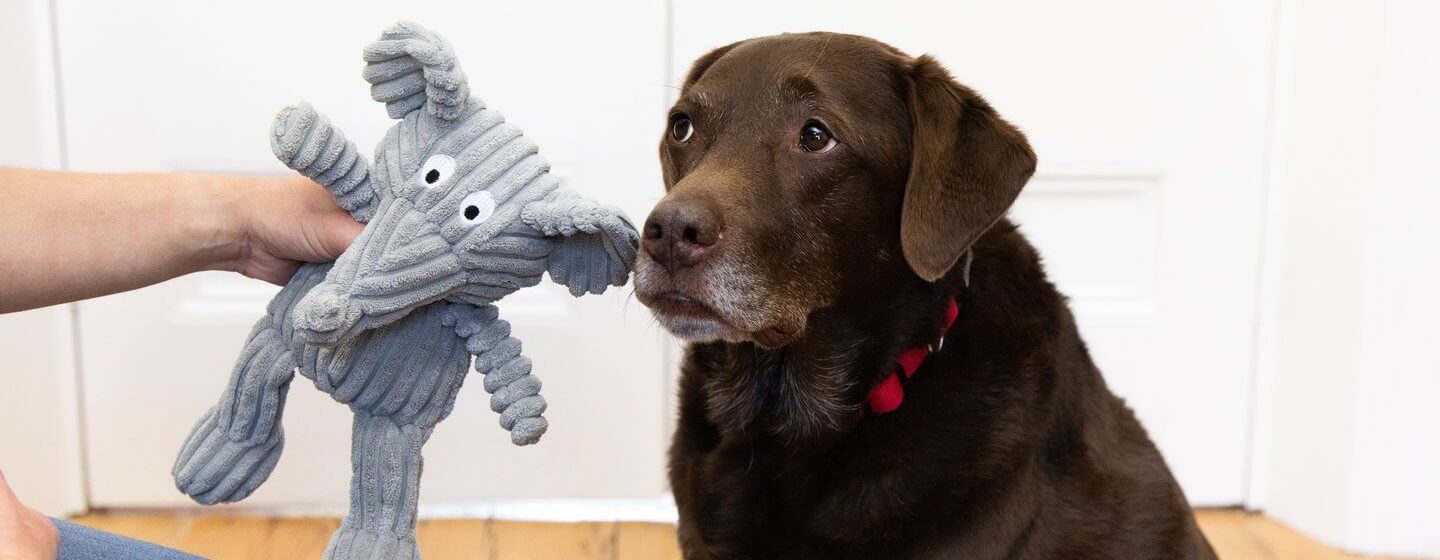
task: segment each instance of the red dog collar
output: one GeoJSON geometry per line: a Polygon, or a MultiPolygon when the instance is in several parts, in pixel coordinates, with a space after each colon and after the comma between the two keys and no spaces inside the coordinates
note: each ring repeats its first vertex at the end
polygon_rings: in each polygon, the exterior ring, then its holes
{"type": "Polygon", "coordinates": [[[958,318],[958,303],[953,298],[949,300],[945,315],[945,323],[938,340],[935,344],[910,348],[902,352],[897,359],[896,370],[886,377],[870,391],[867,398],[869,410],[876,415],[886,414],[899,408],[903,401],[905,392],[904,387],[909,378],[913,376],[929,355],[943,347],[945,336],[958,318]]]}

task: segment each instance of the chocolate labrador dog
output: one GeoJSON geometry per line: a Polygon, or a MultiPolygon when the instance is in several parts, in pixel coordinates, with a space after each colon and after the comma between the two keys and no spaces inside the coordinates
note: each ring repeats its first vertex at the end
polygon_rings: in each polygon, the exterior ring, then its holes
{"type": "Polygon", "coordinates": [[[1047,279],[1037,252],[1004,216],[1037,165],[1023,134],[929,56],[913,58],[871,38],[814,32],[751,39],[719,48],[694,62],[659,146],[667,194],[644,224],[636,293],[668,330],[690,343],[681,376],[679,420],[670,455],[670,479],[680,511],[680,542],[687,559],[845,559],[919,558],[1151,559],[1214,558],[1178,485],[1130,409],[1110,392],[1088,354],[1065,299],[1047,279]]]}

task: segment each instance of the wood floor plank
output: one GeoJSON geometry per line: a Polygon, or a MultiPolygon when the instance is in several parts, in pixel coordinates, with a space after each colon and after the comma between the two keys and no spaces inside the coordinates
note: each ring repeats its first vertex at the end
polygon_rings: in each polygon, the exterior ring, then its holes
{"type": "Polygon", "coordinates": [[[178,549],[214,560],[265,560],[286,558],[305,559],[319,558],[324,552],[330,536],[339,526],[339,520],[331,518],[289,518],[285,519],[233,516],[203,516],[195,518],[178,549]]]}
{"type": "Polygon", "coordinates": [[[1236,558],[1246,560],[1403,560],[1395,557],[1372,556],[1352,554],[1327,546],[1259,513],[1230,510],[1199,510],[1197,514],[1197,519],[1220,559],[1236,558]]]}
{"type": "Polygon", "coordinates": [[[1356,555],[1347,553],[1324,545],[1314,540],[1305,537],[1287,526],[1260,515],[1251,515],[1248,519],[1247,527],[1257,541],[1264,543],[1274,558],[1282,560],[1352,560],[1365,558],[1377,560],[1381,557],[1356,555]]]}
{"type": "MultiPolygon", "coordinates": [[[[430,560],[678,560],[680,556],[672,525],[644,523],[541,523],[474,520],[426,520],[419,523],[418,536],[423,556],[430,560]]],[[[77,523],[179,549],[216,560],[313,560],[319,558],[340,520],[331,518],[311,519],[116,513],[91,514],[73,519],[77,523]]],[[[1220,558],[1231,560],[1381,560],[1377,557],[1348,554],[1309,538],[1264,515],[1234,510],[1199,510],[1195,516],[1220,558]]]]}
{"type": "Polygon", "coordinates": [[[1275,558],[1254,535],[1247,525],[1248,521],[1244,512],[1232,510],[1197,511],[1197,520],[1202,530],[1218,557],[1227,559],[1234,558],[1252,560],[1271,560],[1275,558]]]}
{"type": "Polygon", "coordinates": [[[181,541],[184,533],[190,523],[189,517],[184,515],[119,513],[93,513],[88,515],[71,518],[72,522],[104,531],[168,547],[176,547],[181,541]]]}
{"type": "Polygon", "coordinates": [[[615,545],[617,560],[681,560],[681,555],[676,538],[676,530],[674,525],[653,523],[622,523],[617,526],[615,545]]]}
{"type": "Polygon", "coordinates": [[[546,523],[494,521],[491,526],[492,550],[490,558],[494,560],[614,560],[614,545],[617,523],[568,523],[564,524],[546,523]]]}
{"type": "Polygon", "coordinates": [[[493,553],[489,536],[489,521],[476,519],[470,520],[446,520],[424,520],[419,523],[417,534],[422,556],[427,559],[489,560],[493,553]]]}

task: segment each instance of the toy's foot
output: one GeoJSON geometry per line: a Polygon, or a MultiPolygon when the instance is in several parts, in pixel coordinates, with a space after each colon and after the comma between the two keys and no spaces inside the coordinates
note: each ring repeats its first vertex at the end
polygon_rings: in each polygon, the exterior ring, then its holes
{"type": "Polygon", "coordinates": [[[332,536],[323,558],[327,560],[418,560],[420,556],[417,542],[413,530],[404,535],[394,535],[387,532],[374,533],[346,523],[332,536]]]}
{"type": "Polygon", "coordinates": [[[256,444],[246,445],[229,439],[224,430],[215,420],[215,409],[212,408],[200,421],[183,446],[172,472],[178,489],[203,505],[242,500],[249,495],[269,477],[279,459],[284,443],[283,430],[277,425],[268,438],[256,444]]]}
{"type": "Polygon", "coordinates": [[[519,446],[524,446],[537,443],[548,428],[548,421],[543,417],[535,417],[518,419],[511,429],[512,444],[519,446]]]}

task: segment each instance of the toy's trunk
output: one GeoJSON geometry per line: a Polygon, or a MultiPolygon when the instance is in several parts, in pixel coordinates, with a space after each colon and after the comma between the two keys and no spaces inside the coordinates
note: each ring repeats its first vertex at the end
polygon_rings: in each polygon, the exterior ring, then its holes
{"type": "Polygon", "coordinates": [[[325,346],[332,345],[343,339],[392,322],[418,306],[438,300],[465,283],[465,275],[459,259],[433,223],[406,199],[393,198],[384,202],[359,237],[337,261],[323,282],[308,293],[297,305],[294,311],[296,337],[307,343],[325,346]]]}

